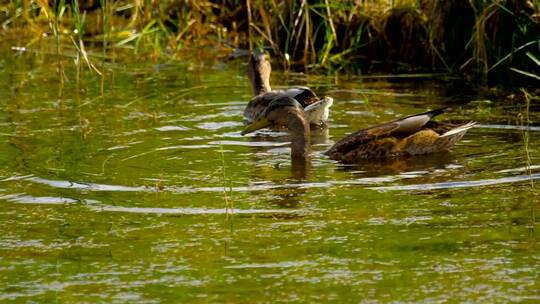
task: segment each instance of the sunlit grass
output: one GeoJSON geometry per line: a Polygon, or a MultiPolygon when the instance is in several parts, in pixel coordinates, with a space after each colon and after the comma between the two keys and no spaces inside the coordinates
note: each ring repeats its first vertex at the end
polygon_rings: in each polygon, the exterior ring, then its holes
{"type": "MultiPolygon", "coordinates": [[[[392,71],[439,71],[464,73],[495,81],[511,82],[515,79],[522,83],[536,81],[533,67],[529,66],[529,58],[538,58],[538,41],[540,6],[538,2],[470,1],[424,1],[402,0],[342,1],[328,0],[306,1],[273,0],[269,1],[241,0],[227,0],[218,5],[212,1],[123,1],[101,0],[97,2],[60,1],[56,2],[24,0],[1,5],[3,31],[25,32],[26,46],[48,38],[42,25],[47,24],[56,45],[58,56],[62,57],[69,41],[79,57],[76,62],[84,61],[89,68],[98,74],[104,70],[86,49],[89,41],[102,50],[101,60],[114,59],[116,50],[128,51],[139,59],[164,60],[181,57],[186,52],[197,52],[202,46],[230,52],[236,48],[251,49],[255,47],[264,47],[272,50],[273,56],[285,68],[307,69],[320,68],[334,70],[350,68],[369,70],[373,66],[392,71]]],[[[63,63],[59,60],[59,74],[63,71],[63,63]]],[[[59,80],[64,82],[66,75],[62,75],[59,80]]]]}

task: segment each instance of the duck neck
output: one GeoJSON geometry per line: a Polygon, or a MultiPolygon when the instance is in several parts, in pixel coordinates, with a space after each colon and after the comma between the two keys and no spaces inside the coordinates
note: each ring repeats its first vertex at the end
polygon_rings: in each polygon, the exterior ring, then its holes
{"type": "Polygon", "coordinates": [[[257,95],[269,92],[271,91],[271,89],[268,77],[264,77],[261,73],[255,73],[255,74],[252,80],[252,87],[254,95],[257,95]]]}
{"type": "Polygon", "coordinates": [[[310,142],[309,138],[310,134],[309,127],[304,117],[303,117],[297,113],[290,113],[287,118],[287,126],[290,132],[291,136],[291,156],[294,158],[305,158],[309,156],[309,148],[310,142]]]}
{"type": "Polygon", "coordinates": [[[257,95],[265,93],[272,91],[271,90],[269,79],[271,71],[271,68],[267,62],[260,62],[256,63],[253,58],[251,58],[248,67],[247,73],[251,83],[254,95],[257,95]]]}

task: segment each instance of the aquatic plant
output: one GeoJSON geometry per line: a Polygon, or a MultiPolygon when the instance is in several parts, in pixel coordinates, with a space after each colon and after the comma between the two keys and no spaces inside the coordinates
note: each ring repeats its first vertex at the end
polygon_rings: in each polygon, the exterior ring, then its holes
{"type": "Polygon", "coordinates": [[[442,71],[469,75],[483,80],[487,83],[505,83],[518,86],[528,85],[537,80],[533,75],[538,75],[538,66],[530,62],[531,58],[539,58],[540,42],[540,5],[538,1],[513,0],[486,0],[424,1],[402,0],[389,1],[279,0],[266,1],[254,0],[214,0],[120,1],[107,0],[93,1],[66,1],[22,0],[0,5],[3,31],[26,32],[26,45],[48,39],[43,37],[42,20],[47,20],[59,52],[64,35],[71,35],[69,29],[76,27],[79,39],[74,47],[90,67],[97,72],[90,64],[91,58],[82,46],[100,41],[103,59],[120,50],[132,51],[139,57],[148,57],[159,60],[176,56],[180,58],[196,49],[208,48],[230,54],[232,48],[267,47],[283,67],[336,69],[351,68],[365,72],[374,70],[395,72],[410,71],[442,71]],[[31,25],[32,30],[24,30],[24,25],[31,25]]]}
{"type": "Polygon", "coordinates": [[[520,121],[522,128],[523,145],[524,149],[525,159],[525,164],[526,172],[529,177],[529,184],[531,192],[530,198],[530,215],[528,228],[530,233],[534,233],[534,228],[536,221],[535,210],[534,206],[538,201],[538,196],[535,190],[535,183],[534,183],[532,167],[533,162],[532,160],[529,145],[530,147],[530,138],[529,129],[531,121],[530,116],[530,105],[532,99],[540,100],[540,98],[531,94],[525,89],[521,89],[524,99],[524,108],[523,112],[519,114],[520,121]]]}

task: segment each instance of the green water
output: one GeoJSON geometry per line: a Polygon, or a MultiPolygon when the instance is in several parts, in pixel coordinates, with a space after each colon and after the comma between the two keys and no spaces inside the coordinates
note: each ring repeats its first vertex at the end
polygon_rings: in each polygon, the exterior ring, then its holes
{"type": "Polygon", "coordinates": [[[99,78],[84,70],[78,85],[72,59],[64,60],[67,79],[63,88],[59,85],[57,57],[4,51],[0,67],[0,302],[113,302],[117,303],[194,302],[464,302],[535,302],[540,300],[540,255],[537,243],[540,171],[540,106],[530,105],[531,128],[521,127],[525,111],[524,102],[488,100],[480,95],[454,100],[454,110],[440,118],[477,120],[478,124],[449,153],[384,163],[371,162],[357,166],[343,166],[328,159],[321,153],[348,132],[379,122],[445,105],[445,98],[459,93],[445,81],[422,78],[368,77],[334,74],[328,76],[273,72],[273,86],[309,85],[322,95],[335,97],[328,129],[312,133],[313,158],[308,168],[291,165],[286,133],[264,132],[242,138],[242,111],[250,95],[242,60],[227,62],[216,60],[167,64],[139,63],[105,65],[108,77],[102,88],[99,78]]]}

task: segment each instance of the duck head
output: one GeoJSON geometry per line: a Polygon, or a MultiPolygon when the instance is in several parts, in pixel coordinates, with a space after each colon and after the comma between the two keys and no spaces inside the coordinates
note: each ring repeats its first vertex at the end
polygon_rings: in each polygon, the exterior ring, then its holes
{"type": "Polygon", "coordinates": [[[306,119],[304,111],[301,105],[294,99],[284,95],[280,95],[272,100],[264,111],[250,124],[245,127],[241,134],[244,135],[269,126],[276,127],[286,127],[291,136],[291,155],[294,157],[305,157],[309,156],[309,124],[306,119]]]}

